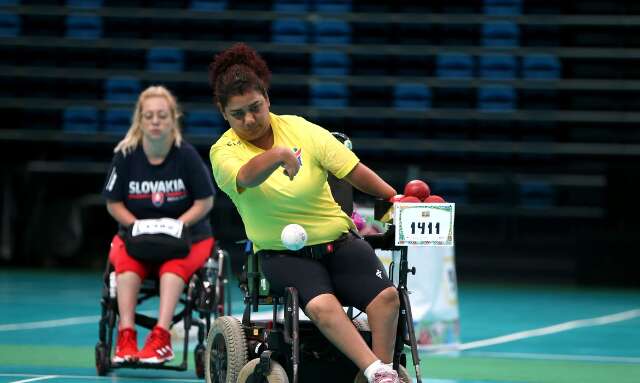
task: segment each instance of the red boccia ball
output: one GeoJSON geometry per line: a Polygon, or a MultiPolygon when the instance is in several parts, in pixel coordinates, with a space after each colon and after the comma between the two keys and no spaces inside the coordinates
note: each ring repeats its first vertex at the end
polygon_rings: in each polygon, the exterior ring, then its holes
{"type": "Polygon", "coordinates": [[[397,202],[406,202],[417,203],[422,202],[418,197],[412,196],[406,196],[404,197],[397,202]]]}
{"type": "Polygon", "coordinates": [[[389,202],[393,203],[396,202],[400,202],[401,199],[405,197],[403,194],[398,194],[389,198],[389,202]]]}
{"type": "Polygon", "coordinates": [[[445,200],[441,197],[437,195],[430,195],[429,197],[425,198],[423,202],[428,203],[445,203],[445,200]]]}
{"type": "Polygon", "coordinates": [[[404,192],[404,196],[412,196],[416,197],[421,201],[429,197],[430,193],[430,188],[424,181],[418,180],[412,180],[405,185],[404,192]]]}

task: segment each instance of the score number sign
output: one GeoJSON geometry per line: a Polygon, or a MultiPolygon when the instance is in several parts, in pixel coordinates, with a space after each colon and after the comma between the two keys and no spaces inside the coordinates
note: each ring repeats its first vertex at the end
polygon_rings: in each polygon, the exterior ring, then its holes
{"type": "Polygon", "coordinates": [[[454,246],[454,227],[455,203],[394,203],[394,224],[396,225],[395,242],[396,246],[454,246]]]}

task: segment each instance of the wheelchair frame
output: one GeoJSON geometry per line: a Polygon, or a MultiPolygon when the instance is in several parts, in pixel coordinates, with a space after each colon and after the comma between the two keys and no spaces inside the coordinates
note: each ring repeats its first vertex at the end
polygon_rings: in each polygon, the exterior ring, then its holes
{"type": "MultiPolygon", "coordinates": [[[[280,376],[285,372],[288,381],[295,383],[302,381],[306,383],[323,382],[352,382],[359,369],[325,338],[311,321],[300,322],[297,290],[292,287],[286,288],[282,295],[262,295],[260,290],[265,290],[263,283],[264,278],[259,270],[258,257],[250,253],[248,259],[247,282],[240,287],[244,292],[245,309],[241,323],[233,317],[222,317],[217,319],[208,335],[205,368],[206,383],[226,383],[241,378],[240,383],[285,382],[280,376]],[[270,305],[274,308],[271,320],[251,321],[251,312],[257,312],[259,305],[270,305]],[[330,370],[341,375],[329,377],[327,369],[316,369],[314,362],[332,362],[330,370]],[[216,330],[218,320],[233,330],[220,332],[216,330]],[[278,306],[283,304],[284,312],[283,324],[278,319],[278,306]],[[247,372],[243,370],[247,367],[254,370],[247,372]],[[237,370],[240,366],[239,371],[229,371],[229,367],[237,370]],[[245,349],[238,350],[239,345],[245,349]],[[260,360],[252,363],[255,358],[260,360]]],[[[405,345],[410,345],[417,381],[421,382],[420,362],[407,286],[407,274],[415,272],[415,267],[408,269],[407,248],[394,246],[394,225],[385,234],[364,237],[375,248],[400,252],[398,290],[400,302],[400,308],[393,362],[393,368],[400,372],[400,366],[406,366],[405,345]]],[[[354,323],[365,340],[371,346],[371,334],[368,328],[354,323]]],[[[396,266],[393,262],[388,273],[392,275],[396,266]]],[[[347,313],[354,320],[351,307],[347,313]]]]}
{"type": "MultiPolygon", "coordinates": [[[[122,368],[171,370],[184,371],[188,369],[189,331],[192,325],[198,326],[197,339],[198,343],[194,351],[194,359],[197,378],[203,378],[205,373],[205,348],[204,341],[211,326],[211,317],[216,317],[224,315],[225,299],[230,311],[230,295],[226,288],[227,281],[225,268],[229,268],[228,255],[225,251],[216,247],[210,256],[219,265],[214,281],[207,280],[205,270],[201,268],[194,273],[179,300],[183,307],[172,319],[171,328],[182,319],[185,332],[181,362],[177,365],[173,364],[152,364],[136,362],[113,363],[112,356],[113,342],[118,313],[117,295],[115,291],[115,272],[113,266],[108,261],[103,277],[103,284],[101,300],[101,317],[99,323],[99,339],[95,347],[95,359],[97,375],[104,376],[111,370],[122,368]],[[194,317],[194,312],[198,313],[198,317],[194,317]]],[[[137,300],[137,305],[151,298],[159,295],[159,281],[156,277],[143,281],[137,300]]],[[[152,330],[158,319],[135,312],[135,325],[152,330]]]]}

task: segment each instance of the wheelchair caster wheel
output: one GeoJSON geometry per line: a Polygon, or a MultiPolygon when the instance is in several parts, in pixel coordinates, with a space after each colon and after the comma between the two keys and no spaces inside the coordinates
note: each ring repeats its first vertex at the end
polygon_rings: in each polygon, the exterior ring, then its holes
{"type": "Polygon", "coordinates": [[[95,355],[96,371],[99,376],[105,376],[109,369],[110,365],[109,356],[106,347],[102,342],[97,342],[95,349],[95,355]]]}
{"type": "MultiPolygon", "coordinates": [[[[260,382],[271,383],[289,383],[288,377],[285,370],[279,363],[274,360],[270,360],[271,369],[266,376],[262,376],[260,382]]],[[[260,361],[260,358],[255,358],[247,363],[240,371],[238,375],[237,383],[244,383],[248,382],[250,377],[253,373],[256,367],[260,361]]]]}
{"type": "Polygon", "coordinates": [[[196,376],[200,379],[205,378],[205,348],[203,345],[199,345],[195,348],[194,355],[195,368],[196,376]]]}

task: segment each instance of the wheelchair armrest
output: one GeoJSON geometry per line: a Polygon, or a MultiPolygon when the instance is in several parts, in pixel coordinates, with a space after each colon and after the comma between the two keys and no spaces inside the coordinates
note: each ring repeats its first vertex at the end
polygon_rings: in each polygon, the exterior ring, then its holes
{"type": "Polygon", "coordinates": [[[363,237],[374,249],[389,250],[395,250],[395,226],[390,224],[388,229],[385,233],[366,235],[363,237]]]}

